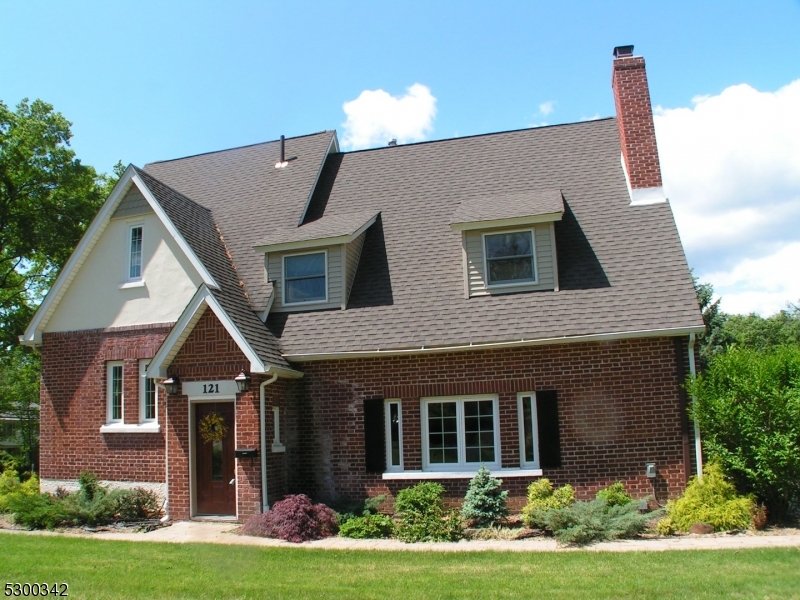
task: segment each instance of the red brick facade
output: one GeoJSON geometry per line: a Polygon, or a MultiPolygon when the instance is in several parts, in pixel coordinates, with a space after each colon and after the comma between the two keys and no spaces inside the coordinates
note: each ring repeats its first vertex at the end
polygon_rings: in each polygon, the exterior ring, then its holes
{"type": "MultiPolygon", "coordinates": [[[[103,480],[152,482],[163,482],[165,477],[164,442],[163,427],[161,433],[101,433],[100,429],[107,419],[107,362],[123,360],[124,423],[139,424],[139,360],[152,358],[171,328],[171,323],[140,327],[127,327],[60,333],[44,333],[41,352],[42,358],[40,449],[40,476],[45,479],[76,480],[82,470],[92,470],[103,480]]],[[[161,396],[157,406],[159,423],[165,423],[164,403],[161,396]]]]}
{"type": "MultiPolygon", "coordinates": [[[[266,377],[254,374],[249,392],[235,394],[235,447],[259,449],[259,458],[236,459],[237,517],[242,520],[261,511],[261,457],[266,456],[269,503],[289,493],[304,492],[323,502],[385,493],[392,497],[416,480],[383,480],[381,473],[367,473],[365,464],[364,399],[395,398],[402,400],[404,465],[407,471],[422,469],[420,397],[497,394],[499,406],[500,455],[503,468],[520,467],[517,392],[557,390],[562,467],[543,471],[556,484],[571,483],[583,499],[614,481],[623,481],[635,497],[655,496],[661,502],[683,490],[693,457],[687,421],[680,416],[684,399],[678,384],[686,369],[686,344],[667,337],[643,339],[395,357],[312,362],[296,365],[305,376],[298,380],[280,379],[265,387],[266,448],[261,448],[259,425],[259,385],[266,377]],[[280,407],[282,452],[273,452],[273,406],[280,407]],[[659,474],[654,482],[644,477],[645,462],[656,462],[659,474]]],[[[163,327],[47,334],[43,343],[42,428],[42,477],[75,480],[81,470],[91,469],[103,479],[160,482],[167,478],[164,456],[165,440],[169,456],[168,477],[169,511],[173,520],[192,517],[190,430],[190,403],[185,394],[159,398],[158,415],[163,430],[157,434],[99,434],[106,417],[106,362],[124,359],[125,421],[136,422],[139,406],[126,398],[138,398],[138,359],[152,357],[169,329],[163,327]]],[[[232,379],[250,364],[211,310],[206,310],[168,369],[183,382],[232,379]]],[[[531,477],[504,477],[504,487],[510,490],[512,508],[520,509],[531,477]]],[[[465,495],[469,478],[440,480],[453,504],[465,495]]]]}
{"type": "Polygon", "coordinates": [[[615,59],[613,63],[612,86],[614,93],[622,153],[624,157],[630,183],[632,189],[662,187],[662,180],[644,58],[630,56],[615,59]]]}

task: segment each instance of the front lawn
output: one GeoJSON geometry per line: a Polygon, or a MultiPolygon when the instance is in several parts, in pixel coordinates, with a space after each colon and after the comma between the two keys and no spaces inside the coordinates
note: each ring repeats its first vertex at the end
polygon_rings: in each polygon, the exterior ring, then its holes
{"type": "Polygon", "coordinates": [[[71,598],[382,598],[594,598],[800,598],[800,548],[729,551],[696,551],[604,553],[582,551],[555,553],[372,552],[269,548],[207,544],[179,544],[111,541],[0,533],[0,585],[9,582],[67,582],[71,598]]]}

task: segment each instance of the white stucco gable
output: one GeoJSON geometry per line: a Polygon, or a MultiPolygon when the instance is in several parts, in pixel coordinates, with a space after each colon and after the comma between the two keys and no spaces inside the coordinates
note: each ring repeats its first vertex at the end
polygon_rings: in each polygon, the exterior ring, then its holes
{"type": "Polygon", "coordinates": [[[126,170],[92,222],[20,339],[23,344],[39,345],[43,332],[78,330],[176,321],[201,284],[217,290],[217,283],[196,255],[131,165],[126,170]],[[142,273],[138,281],[129,281],[127,274],[131,227],[142,227],[142,273]],[[141,200],[139,210],[115,212],[129,193],[141,200]]]}

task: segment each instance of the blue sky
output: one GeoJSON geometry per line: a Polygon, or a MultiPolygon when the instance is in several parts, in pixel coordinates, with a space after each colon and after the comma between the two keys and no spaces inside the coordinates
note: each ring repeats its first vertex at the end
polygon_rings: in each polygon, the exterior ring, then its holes
{"type": "Polygon", "coordinates": [[[614,115],[610,81],[612,47],[630,43],[646,60],[666,185],[690,264],[702,280],[713,282],[727,311],[771,313],[800,299],[800,280],[794,267],[800,260],[800,20],[800,1],[640,3],[600,2],[293,2],[5,2],[2,9],[3,34],[0,38],[0,99],[13,106],[23,97],[46,99],[73,122],[73,147],[83,161],[107,172],[117,160],[139,164],[334,128],[351,147],[386,143],[388,135],[404,141],[444,138],[614,115]]]}

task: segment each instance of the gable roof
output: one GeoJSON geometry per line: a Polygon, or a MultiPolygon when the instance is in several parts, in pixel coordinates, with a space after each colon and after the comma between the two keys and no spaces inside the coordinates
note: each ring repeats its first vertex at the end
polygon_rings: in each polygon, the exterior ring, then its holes
{"type": "Polygon", "coordinates": [[[299,227],[288,229],[276,229],[256,246],[254,250],[261,253],[298,248],[310,248],[335,244],[350,243],[374,223],[379,213],[373,210],[353,213],[325,216],[299,227]]]}
{"type": "Polygon", "coordinates": [[[498,192],[488,197],[479,196],[462,201],[451,218],[450,225],[453,229],[465,230],[492,227],[512,226],[542,222],[560,220],[564,212],[563,198],[560,190],[539,190],[533,189],[525,192],[498,192]]]}
{"type": "Polygon", "coordinates": [[[329,156],[317,189],[327,191],[315,197],[308,211],[331,216],[359,211],[380,211],[380,218],[368,232],[346,310],[271,314],[267,323],[280,339],[283,353],[289,360],[384,351],[420,351],[501,343],[526,344],[548,341],[679,334],[701,331],[703,325],[691,279],[669,205],[631,206],[621,165],[617,119],[600,120],[361,151],[329,156]],[[523,196],[532,189],[562,190],[564,216],[554,224],[558,262],[559,291],[465,297],[461,234],[448,226],[461,203],[523,196]]]}

